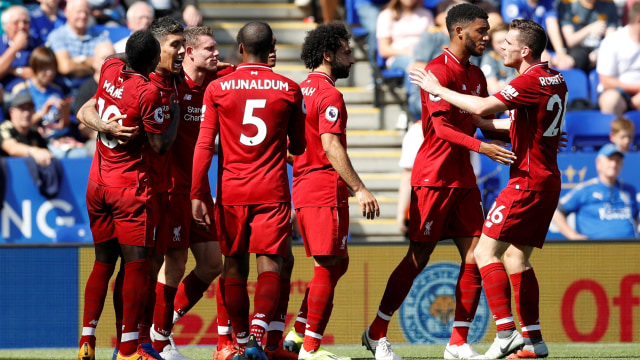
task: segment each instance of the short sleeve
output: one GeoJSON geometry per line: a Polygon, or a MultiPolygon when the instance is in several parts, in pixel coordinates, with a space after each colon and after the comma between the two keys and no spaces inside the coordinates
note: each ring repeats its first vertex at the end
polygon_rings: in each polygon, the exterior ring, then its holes
{"type": "Polygon", "coordinates": [[[337,91],[328,94],[326,97],[319,97],[321,101],[318,106],[319,128],[319,134],[321,135],[325,133],[342,134],[345,127],[341,124],[346,123],[347,115],[344,109],[344,101],[341,94],[337,91]]]}

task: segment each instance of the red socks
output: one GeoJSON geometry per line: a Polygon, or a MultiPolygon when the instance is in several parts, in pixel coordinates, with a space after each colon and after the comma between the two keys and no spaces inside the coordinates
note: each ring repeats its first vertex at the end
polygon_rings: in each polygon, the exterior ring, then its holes
{"type": "Polygon", "coordinates": [[[515,324],[512,316],[511,305],[511,290],[508,276],[502,262],[488,264],[479,270],[482,275],[483,285],[488,304],[492,312],[496,325],[497,331],[511,330],[515,330],[515,324]]]}
{"type": "Polygon", "coordinates": [[[95,330],[103,309],[108,289],[110,279],[115,269],[115,264],[110,264],[94,261],[93,269],[87,281],[85,288],[84,299],[83,328],[79,346],[88,341],[95,348],[95,330]]]}
{"type": "Polygon", "coordinates": [[[254,299],[254,311],[251,322],[250,333],[256,337],[257,343],[262,344],[262,339],[268,327],[275,310],[278,303],[280,287],[280,275],[276,272],[270,271],[266,271],[258,275],[254,299]]]}
{"type": "Polygon", "coordinates": [[[386,337],[389,322],[394,312],[399,308],[409,292],[415,278],[420,274],[421,270],[416,267],[411,259],[406,258],[405,256],[389,277],[385,291],[381,301],[377,315],[369,329],[369,335],[372,340],[378,340],[382,337],[386,337]]]}
{"type": "Polygon", "coordinates": [[[514,289],[514,295],[517,313],[519,318],[523,336],[531,338],[538,337],[542,337],[541,333],[539,319],[539,287],[537,279],[533,269],[532,268],[523,272],[509,275],[514,289]]]}
{"type": "Polygon", "coordinates": [[[280,294],[276,310],[270,322],[267,334],[266,347],[277,347],[282,337],[285,327],[287,313],[290,296],[290,288],[291,290],[290,278],[282,278],[282,275],[280,278],[280,294]]]}
{"type": "Polygon", "coordinates": [[[210,284],[206,283],[199,279],[193,271],[183,279],[179,286],[175,298],[174,309],[181,317],[185,314],[201,299],[204,293],[208,288],[210,284]]]}
{"type": "Polygon", "coordinates": [[[236,339],[241,350],[243,351],[249,336],[249,327],[248,329],[249,320],[248,315],[250,307],[250,303],[247,291],[247,280],[226,277],[225,280],[224,295],[226,308],[231,322],[236,339]]]}
{"type": "Polygon", "coordinates": [[[141,260],[130,261],[124,265],[125,270],[122,294],[123,302],[123,325],[122,336],[119,350],[122,355],[132,355],[137,349],[139,333],[138,332],[138,326],[143,314],[147,292],[147,285],[149,278],[149,259],[139,259],[141,260]]]}
{"type": "Polygon", "coordinates": [[[452,335],[448,344],[455,345],[462,345],[467,342],[467,335],[475,314],[479,301],[482,289],[482,279],[477,264],[469,264],[463,263],[460,267],[460,272],[457,283],[455,296],[456,300],[456,305],[452,335]]]}
{"type": "Polygon", "coordinates": [[[305,291],[305,295],[303,299],[298,313],[294,325],[294,330],[303,337],[305,332],[307,321],[308,307],[308,303],[309,289],[311,282],[309,282],[305,291]]]}
{"type": "MultiPolygon", "coordinates": [[[[175,295],[178,289],[159,282],[157,282],[155,290],[156,294],[156,301],[154,311],[153,322],[154,328],[153,330],[163,336],[169,336],[173,327],[173,312],[175,295]]],[[[162,352],[165,346],[171,343],[167,340],[157,340],[152,344],[157,351],[162,352]]]]}
{"type": "Polygon", "coordinates": [[[216,284],[216,300],[217,304],[218,346],[223,345],[232,344],[233,342],[231,324],[224,301],[225,297],[225,279],[220,275],[216,284]]]}

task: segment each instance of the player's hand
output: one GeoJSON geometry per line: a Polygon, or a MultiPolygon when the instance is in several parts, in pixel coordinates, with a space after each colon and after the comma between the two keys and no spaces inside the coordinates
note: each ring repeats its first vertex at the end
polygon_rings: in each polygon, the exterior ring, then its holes
{"type": "Polygon", "coordinates": [[[193,218],[197,225],[206,226],[211,225],[211,220],[206,204],[202,200],[198,199],[191,199],[192,207],[192,214],[193,218]]]}
{"type": "Polygon", "coordinates": [[[561,150],[561,148],[567,148],[568,143],[568,139],[567,135],[568,135],[566,131],[562,131],[561,134],[561,138],[560,136],[557,152],[559,153],[561,150]]]}
{"type": "Polygon", "coordinates": [[[506,165],[511,165],[516,157],[514,153],[506,149],[507,144],[501,141],[497,140],[493,140],[489,142],[481,142],[481,144],[478,152],[486,155],[493,160],[501,164],[506,165]]]}
{"type": "Polygon", "coordinates": [[[441,86],[438,79],[430,71],[428,72],[423,69],[417,68],[412,69],[409,75],[412,84],[414,84],[418,86],[428,93],[435,94],[441,86]]]}
{"type": "Polygon", "coordinates": [[[373,219],[380,216],[380,211],[378,203],[374,196],[364,187],[354,193],[359,202],[361,206],[362,210],[362,215],[368,219],[373,219]]]}
{"type": "Polygon", "coordinates": [[[139,130],[139,126],[131,127],[122,126],[121,121],[127,117],[126,113],[125,115],[119,115],[112,117],[104,124],[104,128],[99,131],[109,134],[117,140],[119,144],[125,144],[131,140],[138,135],[139,130]]]}

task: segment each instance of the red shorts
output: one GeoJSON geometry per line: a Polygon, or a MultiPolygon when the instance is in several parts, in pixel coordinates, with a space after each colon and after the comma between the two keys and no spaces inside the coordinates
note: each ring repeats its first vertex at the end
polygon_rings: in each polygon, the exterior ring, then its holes
{"type": "Polygon", "coordinates": [[[419,242],[436,242],[442,239],[457,237],[480,236],[484,217],[479,188],[416,187],[412,187],[410,209],[409,240],[419,242]]]}
{"type": "Polygon", "coordinates": [[[276,203],[245,205],[224,205],[216,204],[215,218],[218,237],[222,254],[226,256],[242,255],[247,253],[278,255],[285,257],[287,253],[287,241],[291,234],[291,226],[290,222],[291,204],[287,203],[276,203]]]}
{"type": "Polygon", "coordinates": [[[155,246],[152,252],[154,254],[166,254],[171,235],[171,229],[169,225],[169,216],[170,208],[169,195],[166,191],[164,192],[156,193],[154,194],[159,211],[155,215],[154,222],[155,220],[155,246]]]}
{"type": "Polygon", "coordinates": [[[331,255],[343,257],[347,254],[347,242],[349,226],[349,207],[305,207],[296,209],[296,214],[304,244],[307,256],[331,255]]]}
{"type": "MultiPolygon", "coordinates": [[[[217,241],[217,237],[214,223],[207,228],[198,225],[193,221],[190,194],[169,194],[170,205],[169,214],[169,226],[171,230],[171,235],[168,244],[168,248],[188,248],[191,244],[212,241],[217,241]]],[[[213,221],[214,207],[213,200],[209,195],[205,200],[208,211],[213,221]]]]}
{"type": "Polygon", "coordinates": [[[560,191],[527,191],[505,188],[500,193],[488,214],[483,227],[483,234],[500,241],[518,245],[526,245],[541,248],[544,244],[548,229],[559,200],[560,191]]]}
{"type": "Polygon", "coordinates": [[[116,238],[120,244],[147,247],[155,246],[154,237],[154,213],[157,209],[156,198],[152,197],[148,188],[116,188],[101,186],[89,178],[86,195],[87,208],[94,244],[101,243],[116,238]]]}

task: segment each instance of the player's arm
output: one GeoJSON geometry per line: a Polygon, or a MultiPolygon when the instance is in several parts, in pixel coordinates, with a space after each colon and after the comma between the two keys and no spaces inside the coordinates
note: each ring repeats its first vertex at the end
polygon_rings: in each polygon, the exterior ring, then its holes
{"type": "Polygon", "coordinates": [[[170,103],[171,122],[164,133],[148,133],[149,141],[151,148],[157,153],[161,155],[167,152],[176,139],[178,127],[180,122],[180,117],[179,102],[175,98],[174,94],[171,94],[170,103]]]}
{"type": "Polygon", "coordinates": [[[127,142],[137,136],[139,130],[138,126],[134,127],[125,127],[120,124],[120,120],[126,118],[126,114],[112,117],[106,121],[103,121],[100,117],[96,108],[96,98],[91,98],[83,105],[77,113],[76,117],[82,124],[91,129],[106,134],[108,134],[117,139],[121,144],[127,142]]]}
{"type": "Polygon", "coordinates": [[[413,69],[410,73],[411,82],[420,87],[425,91],[435,96],[443,99],[451,104],[472,114],[482,116],[506,111],[508,108],[503,102],[492,96],[484,98],[471,95],[461,94],[445,87],[441,85],[437,78],[433,74],[422,69],[413,69]]]}
{"type": "Polygon", "coordinates": [[[300,155],[304,153],[306,146],[305,130],[306,124],[306,116],[304,112],[304,100],[299,88],[294,95],[294,105],[288,125],[288,137],[289,141],[288,148],[288,155],[300,155]]]}
{"type": "Polygon", "coordinates": [[[339,135],[331,133],[324,133],[320,135],[323,148],[328,159],[335,170],[353,191],[361,206],[363,215],[368,219],[372,219],[380,215],[379,206],[376,199],[366,187],[354,169],[345,148],[341,144],[339,135]]]}
{"type": "Polygon", "coordinates": [[[215,139],[219,131],[218,115],[213,100],[212,91],[206,91],[203,103],[203,111],[201,124],[197,142],[194,151],[191,192],[192,214],[194,221],[199,225],[204,226],[211,225],[213,214],[209,214],[204,200],[206,196],[210,196],[210,189],[208,173],[215,151],[215,139]]]}
{"type": "Polygon", "coordinates": [[[559,232],[569,240],[588,240],[588,237],[579,233],[569,225],[566,218],[566,215],[559,207],[554,213],[552,220],[558,228],[559,232]]]}

